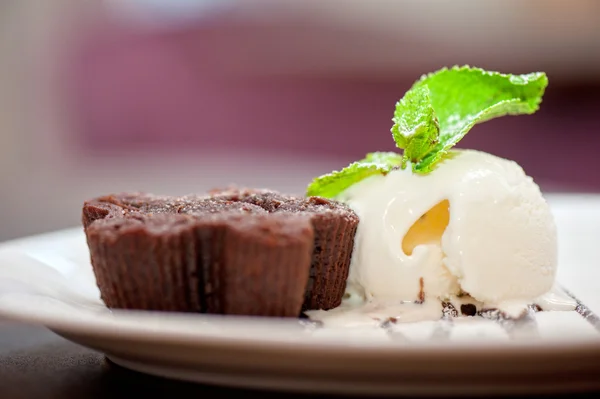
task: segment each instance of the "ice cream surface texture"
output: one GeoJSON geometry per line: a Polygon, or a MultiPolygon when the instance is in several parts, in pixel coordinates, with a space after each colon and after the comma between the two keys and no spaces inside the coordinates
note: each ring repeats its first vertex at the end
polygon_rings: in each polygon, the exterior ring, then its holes
{"type": "Polygon", "coordinates": [[[358,228],[347,287],[348,295],[357,295],[366,300],[397,301],[420,301],[430,299],[448,300],[464,293],[488,307],[502,307],[506,304],[515,301],[530,303],[553,287],[557,264],[557,236],[552,214],[538,187],[517,163],[482,152],[470,150],[457,150],[428,175],[414,174],[409,168],[393,170],[386,175],[376,175],[355,184],[339,196],[356,211],[361,221],[358,228]]]}

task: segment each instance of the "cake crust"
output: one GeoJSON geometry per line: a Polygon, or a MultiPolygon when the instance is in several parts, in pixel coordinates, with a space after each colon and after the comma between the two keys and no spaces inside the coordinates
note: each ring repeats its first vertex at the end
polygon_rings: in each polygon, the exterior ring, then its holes
{"type": "Polygon", "coordinates": [[[105,196],[84,203],[82,219],[92,263],[102,298],[109,308],[118,308],[229,314],[295,317],[306,309],[329,309],[339,305],[344,291],[358,218],[349,208],[339,203],[319,198],[304,198],[288,196],[269,190],[230,188],[211,191],[208,196],[165,197],[139,193],[128,193],[105,196]]]}

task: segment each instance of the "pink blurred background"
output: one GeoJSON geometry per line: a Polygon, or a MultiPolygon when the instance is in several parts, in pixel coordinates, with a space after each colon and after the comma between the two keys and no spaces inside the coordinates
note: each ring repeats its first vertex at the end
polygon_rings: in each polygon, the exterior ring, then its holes
{"type": "Polygon", "coordinates": [[[550,84],[541,110],[533,116],[507,117],[476,126],[460,144],[516,160],[548,192],[600,192],[597,110],[600,106],[600,2],[592,0],[561,1],[288,1],[193,1],[128,0],[87,3],[68,0],[35,3],[7,0],[0,7],[0,113],[1,185],[0,240],[78,224],[80,202],[89,197],[125,189],[177,194],[196,192],[232,182],[301,193],[312,176],[342,167],[369,151],[395,149],[389,132],[394,104],[421,74],[455,64],[468,64],[505,72],[520,73],[542,70],[549,74],[550,84]]]}

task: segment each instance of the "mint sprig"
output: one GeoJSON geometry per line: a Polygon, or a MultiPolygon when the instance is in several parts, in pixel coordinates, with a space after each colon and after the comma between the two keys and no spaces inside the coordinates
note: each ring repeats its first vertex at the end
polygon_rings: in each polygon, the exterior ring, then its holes
{"type": "Polygon", "coordinates": [[[367,154],[364,159],[355,162],[340,171],[334,171],[314,179],[307,189],[307,196],[319,196],[327,198],[333,198],[357,182],[374,175],[381,174],[385,175],[395,167],[401,165],[402,159],[402,155],[392,152],[377,152],[367,154]]]}
{"type": "Polygon", "coordinates": [[[548,83],[546,75],[541,72],[519,75],[502,74],[468,66],[445,68],[433,73],[422,76],[396,105],[391,132],[397,147],[403,150],[402,155],[394,153],[370,153],[365,159],[353,163],[344,169],[316,178],[309,186],[307,192],[309,196],[335,197],[352,185],[374,174],[386,174],[398,165],[404,169],[409,163],[414,173],[423,174],[431,172],[438,162],[442,160],[452,147],[456,145],[474,125],[494,118],[506,115],[533,114],[537,110],[548,83]]]}
{"type": "Polygon", "coordinates": [[[396,109],[394,119],[394,125],[391,130],[395,142],[398,148],[404,149],[402,167],[404,168],[409,160],[414,164],[427,155],[433,150],[438,143],[439,133],[440,128],[431,102],[429,86],[423,85],[407,92],[403,98],[396,105],[396,109]]]}
{"type": "Polygon", "coordinates": [[[393,121],[392,133],[398,148],[404,149],[404,159],[411,161],[414,173],[429,173],[446,153],[462,139],[475,124],[506,115],[532,114],[537,111],[548,82],[546,74],[539,72],[522,75],[503,74],[466,66],[446,68],[422,77],[406,94],[404,98],[397,103],[393,121]],[[422,142],[429,143],[430,149],[414,151],[411,147],[424,148],[422,142]]]}

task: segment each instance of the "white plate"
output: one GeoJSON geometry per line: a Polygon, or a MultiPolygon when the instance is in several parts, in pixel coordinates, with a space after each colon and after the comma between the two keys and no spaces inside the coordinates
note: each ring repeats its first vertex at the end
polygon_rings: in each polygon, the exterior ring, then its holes
{"type": "MultiPolygon", "coordinates": [[[[340,328],[319,328],[305,321],[140,312],[110,312],[100,300],[89,262],[87,248],[81,228],[76,228],[0,244],[0,316],[45,326],[72,341],[103,352],[116,363],[142,372],[186,380],[235,386],[290,390],[347,393],[388,394],[427,394],[551,393],[587,389],[600,389],[600,331],[593,313],[586,318],[576,312],[539,312],[531,319],[528,328],[538,332],[534,335],[520,335],[500,323],[479,318],[456,319],[450,325],[443,321],[396,325],[391,330],[374,327],[340,328]]],[[[600,312],[600,268],[596,267],[600,245],[600,196],[549,196],[559,226],[560,262],[559,281],[587,307],[589,312],[600,312]]]]}

